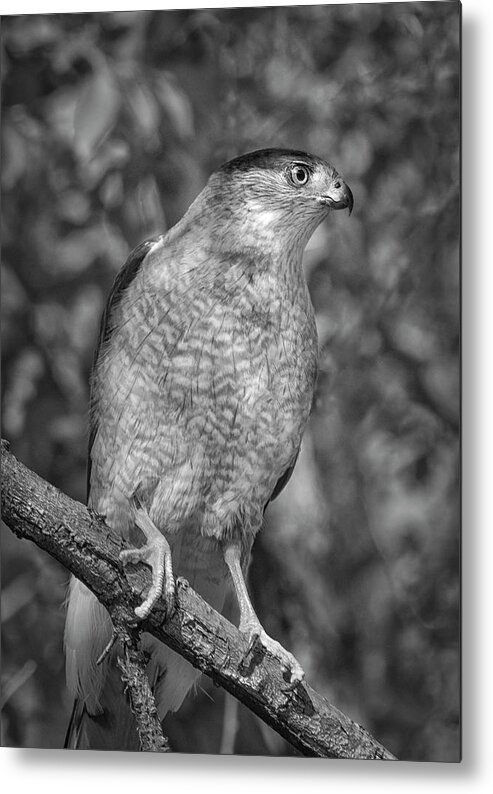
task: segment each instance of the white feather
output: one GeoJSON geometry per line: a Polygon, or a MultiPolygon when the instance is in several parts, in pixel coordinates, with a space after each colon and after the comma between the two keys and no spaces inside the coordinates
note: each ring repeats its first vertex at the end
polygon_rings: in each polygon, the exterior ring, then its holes
{"type": "Polygon", "coordinates": [[[156,640],[151,635],[145,634],[142,637],[141,645],[145,650],[151,653],[151,658],[147,667],[147,674],[153,690],[160,720],[162,720],[168,712],[174,712],[179,709],[188,693],[200,676],[200,670],[195,669],[189,662],[169,648],[156,640]]]}
{"type": "Polygon", "coordinates": [[[70,582],[64,640],[66,659],[66,674],[68,688],[75,697],[80,697],[84,702],[89,713],[92,714],[101,712],[100,698],[106,674],[106,665],[96,665],[97,660],[110,640],[112,632],[112,623],[107,611],[88,588],[73,576],[70,582]]]}
{"type": "MultiPolygon", "coordinates": [[[[111,638],[112,623],[108,613],[89,589],[73,576],[69,588],[65,635],[66,673],[68,687],[74,697],[82,699],[89,714],[99,714],[102,710],[101,701],[108,669],[107,663],[97,666],[96,662],[111,638]]],[[[145,632],[140,640],[143,648],[151,654],[147,669],[148,676],[155,695],[159,718],[163,719],[168,711],[177,712],[188,693],[200,676],[200,672],[181,656],[145,632]]],[[[196,528],[185,538],[181,536],[175,539],[178,574],[186,577],[214,608],[222,610],[226,587],[223,561],[215,542],[201,536],[196,528]],[[184,548],[180,545],[185,539],[184,548]]]]}

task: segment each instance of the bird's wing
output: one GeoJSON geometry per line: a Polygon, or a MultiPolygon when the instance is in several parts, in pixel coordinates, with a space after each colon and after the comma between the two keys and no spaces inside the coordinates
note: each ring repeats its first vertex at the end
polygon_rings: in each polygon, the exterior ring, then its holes
{"type": "MultiPolygon", "coordinates": [[[[131,252],[123,266],[117,274],[104,309],[100,325],[99,334],[95,350],[93,362],[93,370],[103,347],[110,337],[112,330],[112,320],[116,308],[120,302],[125,291],[129,287],[142,265],[148,253],[161,236],[160,235],[142,242],[131,252]]],[[[89,422],[89,436],[87,466],[87,485],[86,498],[89,500],[91,469],[91,451],[98,428],[96,412],[92,410],[93,405],[91,397],[91,406],[89,422]]]]}
{"type": "Polygon", "coordinates": [[[289,481],[291,477],[297,461],[299,454],[299,448],[292,462],[288,468],[284,472],[277,482],[271,495],[269,500],[266,504],[264,508],[264,512],[270,502],[277,498],[289,481]]]}

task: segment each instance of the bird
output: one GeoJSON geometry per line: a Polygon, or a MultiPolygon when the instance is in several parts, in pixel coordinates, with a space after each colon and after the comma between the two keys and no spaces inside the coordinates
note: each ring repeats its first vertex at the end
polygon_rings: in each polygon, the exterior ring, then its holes
{"type": "MultiPolygon", "coordinates": [[[[314,312],[302,266],[302,254],[311,235],[332,210],[353,209],[353,193],[335,168],[317,156],[302,151],[271,148],[245,153],[218,167],[177,225],[135,247],[116,278],[103,314],[91,378],[88,469],[88,506],[131,546],[120,553],[123,565],[143,561],[152,569],[152,585],[145,599],[135,610],[137,619],[146,618],[161,595],[172,610],[176,576],[183,577],[214,609],[221,611],[231,582],[240,607],[239,632],[279,660],[288,681],[295,687],[305,675],[298,661],[264,630],[252,606],[245,579],[252,547],[268,504],[279,495],[292,474],[312,405],[318,366],[318,343],[314,312]]],[[[96,664],[112,635],[111,617],[90,590],[74,576],[70,582],[64,639],[67,685],[75,700],[65,746],[74,749],[140,749],[135,727],[112,656],[96,664]]],[[[140,640],[149,657],[147,671],[161,721],[168,712],[176,712],[201,674],[189,662],[145,632],[140,640]]]]}

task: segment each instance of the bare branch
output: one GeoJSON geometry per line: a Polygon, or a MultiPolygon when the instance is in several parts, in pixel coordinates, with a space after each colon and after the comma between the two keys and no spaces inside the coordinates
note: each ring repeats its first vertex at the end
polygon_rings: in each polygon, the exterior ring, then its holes
{"type": "MultiPolygon", "coordinates": [[[[330,704],[307,684],[298,685],[294,690],[287,689],[278,660],[257,651],[245,670],[247,643],[238,630],[214,610],[183,580],[178,580],[175,613],[165,622],[166,606],[162,600],[139,626],[178,652],[251,709],[304,755],[348,759],[391,760],[395,757],[375,740],[367,731],[330,704]]],[[[151,572],[141,564],[125,574],[118,557],[125,544],[106,525],[100,517],[59,491],[20,463],[8,451],[8,445],[2,442],[2,502],[3,520],[17,536],[31,540],[58,560],[90,588],[106,607],[117,624],[135,624],[134,608],[151,585],[151,572]]]]}
{"type": "Polygon", "coordinates": [[[168,742],[163,733],[162,726],[159,719],[154,697],[145,670],[147,660],[144,653],[138,648],[138,631],[132,628],[126,630],[122,627],[118,632],[124,647],[124,658],[117,658],[117,662],[125,688],[129,694],[130,706],[135,718],[142,751],[153,752],[171,752],[168,742]]]}

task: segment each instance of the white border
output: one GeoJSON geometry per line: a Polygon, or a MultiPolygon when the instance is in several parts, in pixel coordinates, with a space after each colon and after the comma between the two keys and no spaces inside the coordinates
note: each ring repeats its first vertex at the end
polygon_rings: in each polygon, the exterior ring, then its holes
{"type": "MultiPolygon", "coordinates": [[[[105,792],[175,791],[185,794],[189,791],[238,792],[263,791],[299,794],[301,788],[315,792],[357,785],[364,794],[413,793],[418,788],[438,794],[464,789],[473,792],[488,790],[493,779],[492,722],[493,657],[491,653],[493,558],[493,525],[487,526],[491,497],[493,398],[493,255],[490,240],[493,181],[492,165],[493,127],[490,110],[493,69],[493,3],[489,0],[463,0],[463,403],[464,421],[463,626],[464,678],[463,746],[464,760],[460,765],[406,763],[380,764],[369,762],[330,762],[318,760],[199,756],[163,756],[1,749],[2,784],[38,794],[105,792]]],[[[228,7],[226,2],[130,2],[124,0],[99,2],[2,0],[2,14],[53,13],[72,11],[133,10],[137,8],[228,7]]],[[[304,5],[299,3],[270,1],[254,3],[231,2],[230,6],[267,5],[304,5]]]]}
{"type": "MultiPolygon", "coordinates": [[[[1,7],[1,14],[46,13],[94,12],[136,10],[140,8],[147,10],[191,8],[212,8],[276,6],[330,5],[347,4],[347,0],[334,0],[330,3],[310,2],[304,2],[293,0],[281,1],[283,0],[266,0],[258,2],[235,0],[229,3],[222,0],[212,0],[205,2],[180,1],[167,3],[159,0],[142,0],[138,2],[130,0],[105,0],[101,2],[94,0],[83,0],[79,2],[68,2],[61,0],[21,0],[3,0],[1,7]]],[[[405,2],[408,0],[381,0],[385,2],[405,2]]]]}

